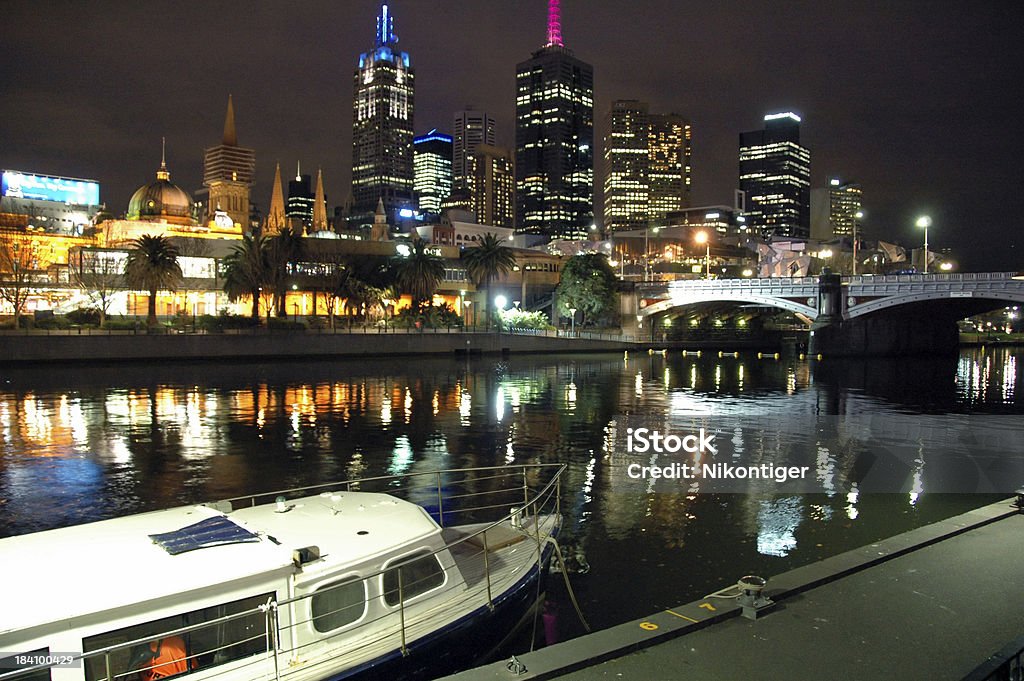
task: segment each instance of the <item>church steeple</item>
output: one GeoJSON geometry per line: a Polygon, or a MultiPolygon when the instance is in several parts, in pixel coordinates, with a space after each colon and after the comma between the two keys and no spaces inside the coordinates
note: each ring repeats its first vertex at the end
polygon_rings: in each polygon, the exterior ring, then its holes
{"type": "Polygon", "coordinates": [[[314,233],[328,230],[325,195],[323,186],[322,175],[322,169],[318,169],[317,181],[316,185],[313,210],[311,231],[314,233]]]}
{"type": "Polygon", "coordinates": [[[275,173],[272,190],[272,195],[269,209],[263,231],[264,235],[273,235],[278,233],[284,229],[287,225],[287,221],[283,196],[280,163],[277,163],[275,173]]]}
{"type": "Polygon", "coordinates": [[[233,107],[232,95],[229,94],[223,134],[222,144],[229,146],[238,146],[233,107]]]}

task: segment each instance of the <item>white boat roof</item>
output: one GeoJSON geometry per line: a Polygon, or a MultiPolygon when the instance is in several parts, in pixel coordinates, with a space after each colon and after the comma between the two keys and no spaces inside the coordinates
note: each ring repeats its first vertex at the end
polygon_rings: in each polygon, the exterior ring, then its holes
{"type": "MultiPolygon", "coordinates": [[[[420,506],[383,494],[347,492],[288,500],[286,513],[277,512],[275,503],[242,509],[225,514],[204,505],[157,511],[42,532],[0,539],[0,560],[9,581],[6,590],[0,634],[113,609],[243,579],[271,575],[276,571],[293,572],[293,550],[317,545],[324,561],[308,565],[311,570],[317,566],[356,563],[439,532],[438,526],[420,506]],[[257,542],[218,545],[172,555],[151,540],[149,535],[175,531],[203,520],[225,515],[238,525],[260,536],[257,542]]],[[[187,600],[180,601],[183,612],[190,610],[187,600]]]]}

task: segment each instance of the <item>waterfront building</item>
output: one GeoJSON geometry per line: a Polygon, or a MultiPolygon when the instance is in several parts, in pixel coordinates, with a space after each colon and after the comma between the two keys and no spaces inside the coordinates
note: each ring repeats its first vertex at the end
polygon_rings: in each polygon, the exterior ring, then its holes
{"type": "Polygon", "coordinates": [[[468,191],[470,179],[470,166],[471,160],[477,149],[482,144],[496,146],[495,131],[496,127],[494,118],[486,112],[467,107],[468,109],[454,113],[453,126],[452,172],[453,178],[453,189],[468,191]]]}
{"type": "Polygon", "coordinates": [[[811,217],[811,237],[824,240],[853,235],[862,209],[862,187],[856,183],[843,181],[839,178],[830,178],[828,187],[813,189],[810,195],[811,217]]]}
{"type": "Polygon", "coordinates": [[[692,124],[677,113],[651,114],[648,147],[649,220],[655,223],[663,223],[669,213],[689,207],[692,182],[692,124]]]}
{"type": "Polygon", "coordinates": [[[417,194],[419,211],[433,217],[439,216],[442,208],[442,202],[451,194],[452,184],[452,169],[453,137],[437,132],[435,128],[425,135],[414,138],[414,188],[417,194]]]}
{"type": "Polygon", "coordinates": [[[240,232],[248,228],[250,221],[250,189],[255,179],[255,150],[239,146],[237,136],[232,97],[229,95],[221,144],[206,149],[204,155],[204,177],[203,182],[207,195],[206,200],[207,210],[205,221],[213,222],[220,212],[227,214],[240,232]]]}
{"type": "Polygon", "coordinates": [[[471,158],[470,191],[472,198],[472,207],[480,224],[511,228],[515,227],[515,175],[511,152],[507,149],[481,143],[471,158]]]}
{"type": "Polygon", "coordinates": [[[518,232],[556,238],[587,238],[593,219],[593,66],[575,57],[562,41],[559,0],[549,0],[547,44],[516,67],[516,122],[515,157],[517,208],[516,224],[518,232]]]}
{"type": "Polygon", "coordinates": [[[285,206],[285,214],[290,222],[297,223],[307,232],[312,225],[314,204],[314,197],[311,185],[311,176],[307,174],[301,174],[301,166],[297,164],[296,177],[288,182],[288,195],[285,206]]]}
{"type": "Polygon", "coordinates": [[[607,115],[604,149],[605,172],[604,183],[604,226],[609,232],[647,227],[649,219],[650,189],[649,185],[650,155],[649,145],[650,131],[649,107],[647,103],[636,100],[616,100],[607,115]]]}
{"type": "Polygon", "coordinates": [[[800,117],[791,112],[766,114],[764,129],[739,134],[739,186],[745,197],[745,212],[749,224],[767,238],[783,237],[805,239],[810,236],[810,150],[800,145],[800,117]]]}
{"type": "Polygon", "coordinates": [[[408,53],[398,50],[389,5],[382,3],[378,21],[374,48],[361,54],[354,75],[352,177],[352,205],[349,220],[350,228],[370,227],[379,200],[383,202],[388,218],[395,225],[401,211],[415,210],[413,156],[415,73],[408,53]]]}

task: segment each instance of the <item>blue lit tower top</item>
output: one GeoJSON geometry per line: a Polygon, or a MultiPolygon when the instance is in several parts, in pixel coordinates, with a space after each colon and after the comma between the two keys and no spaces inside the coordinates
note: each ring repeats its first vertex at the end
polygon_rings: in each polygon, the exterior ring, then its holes
{"type": "Polygon", "coordinates": [[[410,59],[408,53],[397,51],[392,49],[398,42],[398,38],[394,31],[394,19],[388,2],[383,2],[376,20],[375,48],[373,52],[361,53],[359,61],[360,68],[366,67],[367,62],[384,60],[395,63],[396,59],[401,61],[405,68],[410,68],[410,59]]]}
{"type": "Polygon", "coordinates": [[[388,4],[382,2],[381,13],[377,20],[377,35],[376,46],[381,47],[398,42],[398,38],[393,34],[393,18],[389,11],[388,4]]]}

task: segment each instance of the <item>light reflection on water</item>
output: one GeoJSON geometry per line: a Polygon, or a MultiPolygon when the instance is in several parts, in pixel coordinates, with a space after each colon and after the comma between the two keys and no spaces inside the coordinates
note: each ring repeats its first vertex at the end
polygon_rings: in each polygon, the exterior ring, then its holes
{"type": "Polygon", "coordinates": [[[163,507],[346,478],[509,463],[566,462],[569,467],[562,494],[567,520],[564,541],[571,562],[591,569],[574,580],[591,622],[601,627],[697,598],[746,573],[773,574],[988,502],[992,497],[928,493],[928,456],[913,458],[911,488],[904,494],[870,494],[842,486],[858,460],[844,451],[844,440],[738,427],[731,419],[762,415],[790,425],[811,422],[816,415],[911,414],[921,429],[942,427],[957,413],[1021,414],[1017,391],[1021,350],[965,351],[955,360],[858,361],[811,364],[794,360],[650,355],[449,360],[152,367],[80,367],[57,371],[6,370],[0,377],[0,537],[163,507]],[[673,493],[618,490],[615,448],[622,440],[624,415],[656,415],[669,428],[712,419],[739,455],[772,457],[802,437],[810,444],[812,469],[824,492],[812,495],[775,495],[767,485],[751,483],[748,494],[702,495],[699,484],[683,484],[673,493]]]}

